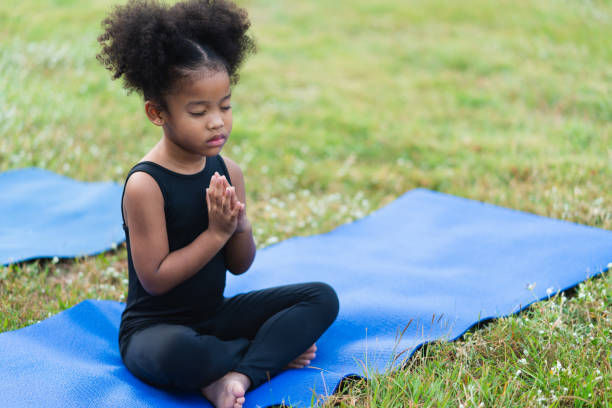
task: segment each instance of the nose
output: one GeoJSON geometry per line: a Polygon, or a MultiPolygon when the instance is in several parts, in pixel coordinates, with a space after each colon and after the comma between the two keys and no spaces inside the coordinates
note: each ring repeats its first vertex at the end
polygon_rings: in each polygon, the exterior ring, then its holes
{"type": "Polygon", "coordinates": [[[221,116],[219,115],[213,115],[208,123],[208,128],[211,130],[215,130],[223,127],[224,126],[224,122],[221,116]]]}

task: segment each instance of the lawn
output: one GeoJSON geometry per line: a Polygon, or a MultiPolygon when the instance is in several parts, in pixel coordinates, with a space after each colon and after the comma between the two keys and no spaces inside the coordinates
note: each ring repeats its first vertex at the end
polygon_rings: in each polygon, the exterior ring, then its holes
{"type": "MultiPolygon", "coordinates": [[[[240,164],[245,173],[250,216],[259,248],[293,236],[323,233],[383,206],[411,188],[422,187],[550,217],[612,230],[612,3],[604,0],[471,1],[278,1],[250,0],[238,2],[250,12],[259,51],[243,67],[240,82],[233,91],[234,129],[224,153],[240,164]]],[[[128,95],[95,60],[100,22],[113,2],[98,0],[3,0],[0,4],[0,171],[36,165],[83,181],[123,180],[129,169],[160,139],[159,130],[146,120],[139,95],[128,95]]],[[[434,344],[415,356],[404,371],[376,376],[368,384],[356,383],[331,402],[347,406],[578,406],[608,406],[612,404],[612,277],[608,274],[580,285],[575,291],[538,304],[518,316],[501,319],[466,336],[461,342],[434,344]]],[[[109,253],[67,261],[48,260],[0,267],[0,330],[6,331],[32,324],[88,298],[124,300],[127,288],[126,250],[122,246],[109,253]]]]}

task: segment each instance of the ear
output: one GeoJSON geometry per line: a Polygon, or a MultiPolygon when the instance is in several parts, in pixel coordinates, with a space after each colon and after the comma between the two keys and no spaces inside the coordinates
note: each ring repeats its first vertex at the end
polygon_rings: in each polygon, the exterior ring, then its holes
{"type": "Polygon", "coordinates": [[[144,105],[146,114],[149,119],[154,125],[159,126],[164,126],[164,111],[160,108],[158,104],[150,100],[147,100],[144,105]]]}

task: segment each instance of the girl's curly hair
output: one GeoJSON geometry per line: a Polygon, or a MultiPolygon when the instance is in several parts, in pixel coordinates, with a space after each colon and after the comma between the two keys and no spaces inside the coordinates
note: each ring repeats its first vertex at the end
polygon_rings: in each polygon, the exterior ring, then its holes
{"type": "Polygon", "coordinates": [[[123,76],[124,86],[129,92],[136,91],[144,96],[145,100],[152,100],[165,108],[164,96],[173,89],[177,81],[195,73],[203,67],[216,70],[225,68],[233,84],[238,81],[238,69],[246,55],[256,50],[254,40],[246,34],[250,24],[246,11],[226,0],[187,0],[168,6],[156,0],[130,0],[126,5],[116,6],[102,23],[104,31],[97,39],[103,49],[96,57],[113,75],[113,80],[123,76]]]}

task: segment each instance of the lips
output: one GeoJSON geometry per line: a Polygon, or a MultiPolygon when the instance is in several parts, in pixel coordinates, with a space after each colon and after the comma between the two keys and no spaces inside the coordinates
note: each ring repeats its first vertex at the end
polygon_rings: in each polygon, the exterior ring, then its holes
{"type": "Polygon", "coordinates": [[[226,140],[227,136],[223,134],[219,134],[214,136],[210,139],[207,140],[206,144],[210,146],[218,146],[224,144],[225,140],[226,140]]]}

